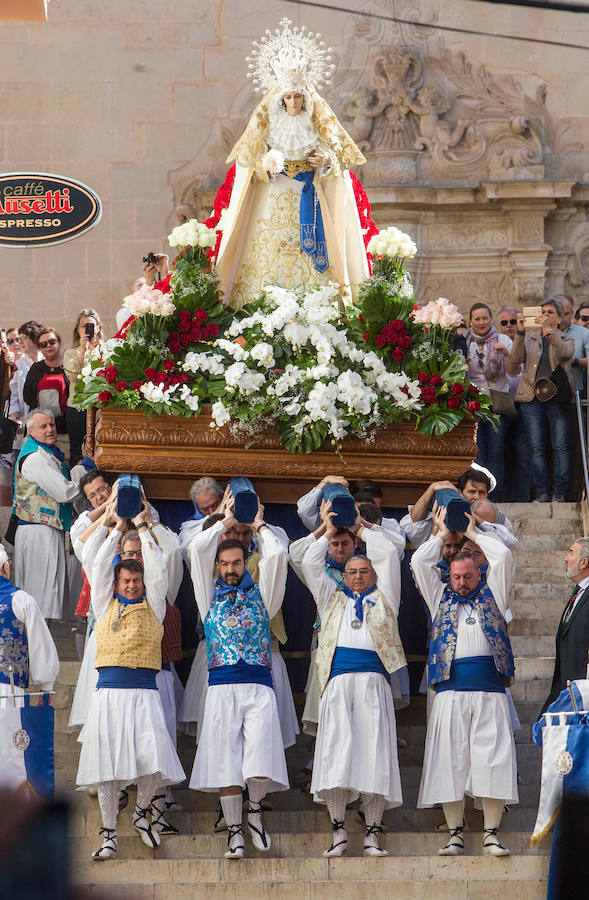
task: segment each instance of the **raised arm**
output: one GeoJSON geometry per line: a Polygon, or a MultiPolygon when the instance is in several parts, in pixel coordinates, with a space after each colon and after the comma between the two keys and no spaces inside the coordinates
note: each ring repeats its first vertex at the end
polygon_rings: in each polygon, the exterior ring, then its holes
{"type": "Polygon", "coordinates": [[[305,579],[302,566],[304,555],[308,547],[316,540],[314,534],[309,534],[291,543],[289,549],[289,562],[293,570],[299,579],[306,585],[305,579]]]}
{"type": "Polygon", "coordinates": [[[375,527],[369,528],[362,525],[358,530],[358,535],[366,544],[366,555],[374,568],[377,578],[377,586],[397,616],[399,611],[401,591],[400,556],[402,552],[400,545],[396,547],[392,545],[392,534],[385,535],[375,527]]]}
{"type": "Polygon", "coordinates": [[[91,603],[97,622],[105,615],[113,598],[114,590],[114,572],[113,563],[123,531],[120,526],[114,528],[106,537],[96,553],[90,573],[85,569],[88,579],[91,584],[91,603]]]}
{"type": "Polygon", "coordinates": [[[201,618],[203,622],[210,606],[213,590],[213,575],[218,545],[226,530],[222,521],[216,523],[210,528],[204,531],[199,531],[195,533],[188,547],[189,561],[189,566],[193,584],[195,598],[201,618]]]}
{"type": "Polygon", "coordinates": [[[347,489],[349,483],[343,476],[327,475],[313,488],[297,501],[297,512],[302,522],[309,531],[314,531],[320,523],[319,508],[323,489],[327,483],[335,483],[344,485],[347,489]]]}
{"type": "Polygon", "coordinates": [[[270,619],[276,615],[282,606],[285,591],[288,566],[288,553],[280,539],[263,522],[263,508],[260,505],[258,515],[252,524],[257,534],[261,555],[259,566],[259,581],[260,593],[270,619]]]}
{"type": "Polygon", "coordinates": [[[167,599],[171,606],[175,604],[177,595],[183,578],[183,566],[179,538],[175,533],[165,526],[160,523],[153,523],[151,529],[152,535],[156,538],[163,555],[164,563],[166,567],[168,579],[167,599]]]}
{"type": "Polygon", "coordinates": [[[437,528],[437,534],[431,537],[414,552],[410,563],[413,575],[419,590],[427,604],[433,620],[435,616],[444,591],[444,585],[441,580],[437,564],[442,556],[443,541],[449,532],[445,523],[446,513],[446,507],[440,507],[434,514],[434,522],[437,528]]]}
{"type": "Polygon", "coordinates": [[[510,551],[496,535],[477,533],[473,539],[482,550],[489,563],[487,575],[487,583],[500,611],[506,618],[510,619],[509,606],[509,600],[512,583],[513,572],[512,555],[510,551]]]}

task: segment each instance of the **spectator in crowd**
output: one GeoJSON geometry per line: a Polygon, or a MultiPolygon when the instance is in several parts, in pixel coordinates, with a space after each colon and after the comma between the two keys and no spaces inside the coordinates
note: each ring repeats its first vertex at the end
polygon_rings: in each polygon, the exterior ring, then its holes
{"type": "Polygon", "coordinates": [[[494,856],[507,856],[510,851],[499,842],[498,833],[505,803],[518,803],[515,747],[506,693],[506,680],[514,675],[514,662],[505,619],[511,585],[511,561],[508,549],[493,536],[477,533],[470,515],[466,537],[482,550],[489,563],[486,582],[482,578],[471,553],[460,551],[450,563],[450,581],[444,586],[437,565],[446,531],[446,509],[442,506],[435,513],[436,533],[413,554],[411,565],[417,584],[430,610],[433,622],[428,664],[429,683],[437,690],[426,734],[424,763],[417,808],[442,803],[450,836],[446,845],[437,852],[444,856],[455,856],[464,852],[463,827],[465,791],[482,800],[484,819],[483,853],[494,856]]]}
{"type": "MultiPolygon", "coordinates": [[[[505,458],[509,460],[509,464],[504,471],[503,489],[501,495],[504,502],[529,502],[531,482],[531,452],[526,429],[523,422],[520,406],[516,403],[516,417],[505,417],[505,458]]],[[[500,332],[513,340],[516,334],[518,310],[514,308],[506,307],[499,312],[498,323],[500,332]]],[[[518,375],[507,374],[510,394],[515,403],[517,389],[523,370],[523,364],[518,375]]]]}
{"type": "Polygon", "coordinates": [[[37,339],[37,347],[43,355],[44,359],[33,363],[30,367],[24,384],[23,393],[24,402],[32,409],[40,407],[51,410],[54,416],[58,435],[57,442],[65,457],[69,458],[69,444],[67,433],[66,413],[69,384],[62,364],[61,347],[61,337],[55,329],[45,326],[39,333],[37,339]]]}
{"type": "Polygon", "coordinates": [[[45,617],[51,619],[62,620],[69,596],[65,543],[65,535],[71,528],[71,502],[77,495],[79,488],[69,480],[69,471],[62,452],[57,445],[57,434],[54,414],[50,409],[32,409],[25,420],[28,434],[17,460],[14,505],[19,522],[15,539],[15,574],[17,582],[36,599],[45,617]]]}
{"type": "Polygon", "coordinates": [[[82,444],[85,438],[86,428],[86,411],[79,408],[74,399],[74,394],[78,378],[82,369],[88,362],[92,351],[99,346],[103,339],[102,324],[99,314],[92,308],[80,310],[76,320],[73,331],[72,346],[63,354],[63,366],[69,385],[66,413],[66,420],[70,446],[70,466],[77,464],[82,456],[82,444]]]}
{"type": "Polygon", "coordinates": [[[346,563],[342,587],[336,586],[325,570],[324,559],[330,543],[336,536],[330,503],[323,500],[320,511],[322,524],[314,533],[315,540],[308,547],[302,561],[303,573],[315,600],[322,625],[316,659],[321,699],[311,790],[315,800],[326,803],[332,824],[332,843],[323,856],[341,856],[347,851],[346,806],[361,794],[366,828],[364,842],[364,856],[385,856],[388,852],[379,846],[383,809],[401,805],[402,795],[397,751],[396,722],[389,675],[406,665],[397,625],[400,601],[400,563],[389,541],[358,516],[353,531],[366,545],[366,556],[352,556],[346,563]],[[380,765],[367,765],[367,761],[379,758],[380,765]]]}
{"type": "Polygon", "coordinates": [[[17,328],[11,328],[6,331],[6,343],[7,349],[13,354],[15,362],[21,357],[21,349],[19,339],[19,333],[17,328]]]}
{"type": "Polygon", "coordinates": [[[567,680],[585,679],[588,661],[589,641],[589,539],[585,537],[573,541],[565,558],[566,574],[575,587],[561,616],[556,636],[555,668],[550,693],[544,705],[543,711],[552,703],[567,686],[567,680]]]}
{"type": "Polygon", "coordinates": [[[33,320],[29,320],[21,325],[18,330],[21,355],[10,383],[10,418],[22,426],[30,407],[24,400],[23,392],[28,372],[32,365],[43,360],[43,355],[37,346],[37,339],[43,328],[41,324],[33,320]]]}
{"type": "Polygon", "coordinates": [[[286,550],[264,522],[261,505],[251,526],[258,536],[261,552],[259,585],[254,582],[246,567],[246,550],[239,540],[222,540],[224,534],[234,526],[233,501],[228,499],[223,520],[194,536],[191,547],[191,572],[199,611],[205,626],[209,674],[203,725],[190,782],[191,789],[220,792],[221,805],[228,829],[227,859],[241,859],[245,851],[242,823],[242,789],[247,786],[249,796],[248,829],[255,847],[264,852],[271,848],[271,839],[263,827],[261,803],[268,791],[288,789],[288,779],[276,699],[272,687],[270,621],[281,607],[285,590],[287,570],[286,550]],[[218,576],[213,583],[215,561],[218,567],[218,576]]]}
{"type": "Polygon", "coordinates": [[[504,474],[504,454],[505,432],[508,416],[503,414],[503,408],[500,404],[501,398],[509,394],[509,387],[506,362],[510,356],[512,341],[506,334],[499,333],[493,322],[490,308],[485,303],[476,303],[471,306],[469,313],[470,327],[465,336],[468,350],[468,377],[480,390],[487,393],[498,392],[494,402],[494,411],[499,414],[499,424],[496,431],[491,423],[480,421],[477,427],[478,463],[491,471],[497,481],[494,496],[500,500],[504,474]]]}
{"type": "Polygon", "coordinates": [[[589,328],[589,305],[582,303],[577,309],[575,313],[575,323],[584,328],[589,328]]]}
{"type": "Polygon", "coordinates": [[[139,534],[144,565],[133,559],[124,559],[113,568],[113,557],[127,524],[117,516],[115,528],[104,541],[95,558],[92,577],[92,603],[96,618],[97,668],[99,675],[83,735],[77,781],[79,785],[97,788],[103,826],[99,833],[104,835],[102,845],[92,856],[98,859],[112,858],[117,850],[116,831],[120,789],[133,781],[137,786],[137,800],[133,815],[133,826],[147,846],[153,849],[160,845],[160,835],[150,820],[150,802],[160,787],[182,781],[185,776],[167,729],[155,677],[161,668],[161,648],[168,582],[167,570],[162,553],[146,522],[147,506],[132,521],[139,534]]]}
{"type": "Polygon", "coordinates": [[[414,547],[418,547],[431,536],[433,527],[432,510],[436,491],[447,489],[458,490],[470,504],[476,499],[486,499],[494,484],[487,471],[473,465],[462,474],[455,485],[448,481],[433,482],[418,499],[414,505],[408,508],[409,512],[400,522],[400,526],[407,535],[407,539],[414,547]]]}
{"type": "MultiPolygon", "coordinates": [[[[578,324],[573,324],[574,302],[568,294],[557,294],[555,298],[560,300],[563,306],[564,312],[563,318],[559,328],[565,336],[574,338],[574,355],[570,363],[574,379],[574,388],[583,397],[586,388],[588,355],[589,351],[589,331],[578,324]]],[[[580,498],[584,483],[576,403],[574,396],[569,408],[568,437],[570,459],[569,460],[569,482],[565,495],[566,501],[577,502],[580,498]]]]}
{"type": "Polygon", "coordinates": [[[518,322],[509,365],[510,374],[519,375],[523,363],[524,369],[516,393],[516,401],[520,403],[523,421],[527,432],[532,454],[532,469],[537,502],[564,501],[569,477],[569,455],[568,434],[569,410],[572,397],[572,374],[569,363],[574,353],[574,338],[564,336],[559,327],[564,315],[564,307],[559,299],[550,299],[541,305],[542,313],[536,320],[539,329],[526,332],[523,314],[518,316],[518,322]],[[547,455],[547,433],[549,431],[553,457],[553,478],[549,473],[547,455]],[[555,386],[554,395],[547,400],[546,386],[550,387],[549,381],[555,386]],[[552,382],[554,372],[557,381],[552,382]]]}

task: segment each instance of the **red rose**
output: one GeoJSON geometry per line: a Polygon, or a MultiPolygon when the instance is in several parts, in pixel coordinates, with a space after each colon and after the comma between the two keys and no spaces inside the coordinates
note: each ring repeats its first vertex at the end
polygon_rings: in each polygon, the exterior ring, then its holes
{"type": "Polygon", "coordinates": [[[164,372],[157,372],[154,378],[154,382],[161,385],[168,386],[170,380],[168,375],[164,372]]]}
{"type": "Polygon", "coordinates": [[[399,338],[398,346],[403,349],[408,349],[413,344],[411,339],[408,335],[404,335],[399,338]]]}
{"type": "Polygon", "coordinates": [[[168,344],[179,341],[179,332],[171,332],[168,338],[168,344]]]}
{"type": "Polygon", "coordinates": [[[417,379],[420,384],[424,384],[428,379],[428,374],[425,372],[421,372],[417,374],[417,379]]]}
{"type": "Polygon", "coordinates": [[[435,396],[435,392],[433,388],[430,386],[424,386],[421,390],[421,397],[423,398],[427,397],[432,398],[435,396]]]}
{"type": "Polygon", "coordinates": [[[461,383],[456,383],[452,386],[451,391],[455,396],[460,397],[465,394],[465,388],[461,383]]]}
{"type": "Polygon", "coordinates": [[[471,383],[468,387],[468,393],[474,395],[478,395],[479,393],[479,388],[475,385],[471,383]]]}
{"type": "Polygon", "coordinates": [[[395,360],[399,361],[403,360],[405,356],[404,352],[400,349],[396,348],[392,351],[392,355],[395,360]]]}
{"type": "Polygon", "coordinates": [[[404,330],[404,323],[400,320],[397,319],[390,321],[389,326],[395,331],[400,331],[404,330]]]}
{"type": "Polygon", "coordinates": [[[207,320],[207,314],[205,310],[199,307],[194,313],[193,318],[196,323],[201,323],[207,320]]]}
{"type": "Polygon", "coordinates": [[[191,314],[189,310],[183,309],[182,308],[179,312],[179,318],[180,322],[186,322],[186,321],[190,322],[191,318],[191,314]]]}
{"type": "Polygon", "coordinates": [[[187,346],[190,343],[191,339],[190,333],[182,333],[180,336],[180,341],[183,346],[187,346]]]}
{"type": "Polygon", "coordinates": [[[137,390],[141,387],[142,383],[140,380],[138,380],[133,383],[132,388],[133,390],[137,390]]]}
{"type": "Polygon", "coordinates": [[[149,367],[144,370],[145,377],[146,376],[149,380],[153,380],[154,377],[156,373],[156,371],[153,367],[149,367]]]}
{"type": "Polygon", "coordinates": [[[369,341],[369,335],[368,331],[364,331],[363,336],[364,343],[369,341]]]}
{"type": "Polygon", "coordinates": [[[189,320],[181,320],[179,324],[179,331],[181,332],[181,336],[182,338],[183,334],[189,332],[191,327],[191,321],[189,320]]]}
{"type": "Polygon", "coordinates": [[[375,343],[377,347],[382,348],[387,342],[386,337],[382,334],[378,334],[375,339],[375,343]]]}
{"type": "Polygon", "coordinates": [[[207,337],[217,337],[219,333],[219,328],[218,324],[214,323],[211,323],[207,328],[207,337]]]}
{"type": "Polygon", "coordinates": [[[114,384],[117,380],[117,376],[110,376],[106,375],[105,378],[106,382],[110,384],[114,384]]]}
{"type": "Polygon", "coordinates": [[[439,387],[442,383],[442,379],[438,374],[434,374],[430,376],[429,380],[431,385],[435,387],[439,387]]]}
{"type": "Polygon", "coordinates": [[[105,370],[104,368],[98,370],[94,373],[96,377],[104,377],[105,375],[105,370]]]}
{"type": "Polygon", "coordinates": [[[187,373],[182,373],[176,377],[178,377],[178,383],[183,384],[187,384],[190,380],[190,375],[187,373]]]}
{"type": "Polygon", "coordinates": [[[196,342],[200,341],[204,338],[205,331],[199,327],[195,325],[193,325],[190,332],[191,341],[196,342]]]}
{"type": "Polygon", "coordinates": [[[363,314],[359,314],[359,321],[363,324],[365,324],[365,320],[363,314]]]}
{"type": "Polygon", "coordinates": [[[171,351],[176,355],[180,354],[180,353],[182,349],[182,345],[179,343],[175,343],[170,346],[171,351]]]}
{"type": "Polygon", "coordinates": [[[456,396],[450,396],[447,401],[448,407],[452,409],[458,409],[460,405],[460,398],[456,396]]]}
{"type": "Polygon", "coordinates": [[[127,383],[123,380],[117,382],[115,386],[115,391],[120,392],[127,389],[127,383]]]}
{"type": "Polygon", "coordinates": [[[175,364],[173,360],[167,359],[163,364],[163,369],[167,371],[169,371],[173,368],[175,364]]]}
{"type": "Polygon", "coordinates": [[[389,326],[385,326],[382,330],[382,334],[388,339],[394,336],[395,333],[393,329],[389,326]]]}
{"type": "Polygon", "coordinates": [[[172,375],[170,378],[170,384],[173,385],[181,384],[181,376],[179,375],[172,375]]]}
{"type": "Polygon", "coordinates": [[[481,407],[480,401],[476,400],[477,401],[469,401],[467,404],[467,408],[469,412],[476,412],[480,411],[481,407]]]}
{"type": "Polygon", "coordinates": [[[105,390],[98,393],[98,401],[104,403],[109,403],[112,399],[112,395],[110,391],[105,390]]]}
{"type": "Polygon", "coordinates": [[[110,377],[115,376],[115,378],[118,374],[118,370],[116,366],[112,365],[111,365],[107,367],[106,367],[104,371],[106,376],[110,377]]]}

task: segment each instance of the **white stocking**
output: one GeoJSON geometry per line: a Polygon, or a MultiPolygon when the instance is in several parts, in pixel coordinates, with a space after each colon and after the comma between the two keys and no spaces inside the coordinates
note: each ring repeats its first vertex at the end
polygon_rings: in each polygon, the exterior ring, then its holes
{"type": "MultiPolygon", "coordinates": [[[[220,797],[220,802],[223,813],[228,829],[232,826],[241,826],[243,804],[241,791],[237,794],[226,795],[220,797]]],[[[244,844],[243,834],[237,833],[232,835],[230,830],[229,849],[233,850],[235,846],[244,844]]]]}
{"type": "Polygon", "coordinates": [[[118,811],[119,785],[118,781],[109,781],[98,784],[97,789],[98,800],[100,808],[103,826],[105,828],[116,831],[118,811]]]}
{"type": "Polygon", "coordinates": [[[341,788],[336,788],[324,792],[326,803],[332,823],[332,828],[333,832],[332,839],[332,847],[347,841],[347,835],[345,827],[345,814],[346,808],[349,798],[349,791],[341,788]],[[341,823],[340,827],[334,828],[335,823],[341,823]]]}
{"type": "Polygon", "coordinates": [[[504,809],[504,801],[500,799],[488,798],[482,798],[484,822],[484,829],[499,829],[504,809]]]}
{"type": "MultiPolygon", "coordinates": [[[[257,808],[266,795],[268,783],[268,778],[248,778],[246,782],[249,798],[255,808],[257,808]]],[[[254,812],[248,811],[248,821],[259,830],[262,830],[262,825],[261,810],[254,812]]]]}
{"type": "MultiPolygon", "coordinates": [[[[369,829],[372,825],[380,827],[385,804],[385,799],[383,795],[375,794],[362,794],[362,799],[366,828],[369,829]]],[[[370,846],[379,847],[378,834],[374,833],[366,835],[364,842],[365,846],[370,846]]]]}
{"type": "Polygon", "coordinates": [[[148,809],[150,806],[152,798],[156,792],[160,784],[160,779],[157,773],[151,775],[138,777],[136,780],[137,788],[137,806],[141,808],[148,809]]]}
{"type": "Polygon", "coordinates": [[[464,797],[462,800],[443,803],[443,809],[447,824],[450,831],[458,827],[463,827],[464,811],[464,797]]]}

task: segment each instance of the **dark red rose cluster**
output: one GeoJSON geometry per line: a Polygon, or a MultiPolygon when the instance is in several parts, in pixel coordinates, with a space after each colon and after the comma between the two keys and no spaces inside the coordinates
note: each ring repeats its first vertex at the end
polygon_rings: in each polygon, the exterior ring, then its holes
{"type": "Polygon", "coordinates": [[[217,323],[206,324],[207,320],[207,314],[204,309],[200,308],[192,314],[187,310],[180,310],[178,331],[171,333],[168,338],[167,343],[170,350],[176,355],[191,343],[195,343],[217,337],[219,332],[217,323]]]}
{"type": "MultiPolygon", "coordinates": [[[[471,384],[467,387],[459,382],[445,386],[440,374],[432,374],[422,371],[417,374],[416,378],[421,387],[420,399],[427,406],[439,405],[440,400],[446,399],[448,408],[456,410],[460,408],[461,402],[467,399],[467,395],[476,395],[480,392],[477,387],[471,384]],[[444,394],[436,389],[446,387],[444,394]]],[[[480,401],[476,400],[467,401],[467,408],[469,412],[478,412],[481,407],[480,401]]]]}
{"type": "MultiPolygon", "coordinates": [[[[403,321],[398,319],[391,320],[376,336],[374,340],[376,347],[382,349],[386,347],[391,347],[391,356],[398,362],[402,361],[405,357],[405,351],[409,349],[412,345],[412,340],[403,321]]],[[[365,343],[370,340],[369,332],[365,331],[363,336],[365,343]]],[[[360,320],[364,323],[363,316],[359,316],[360,320]]]]}

